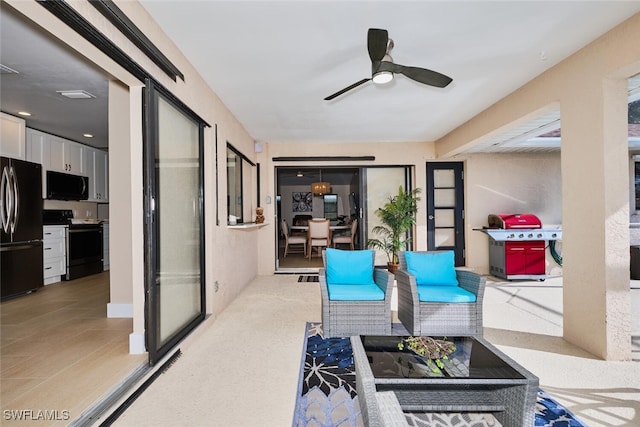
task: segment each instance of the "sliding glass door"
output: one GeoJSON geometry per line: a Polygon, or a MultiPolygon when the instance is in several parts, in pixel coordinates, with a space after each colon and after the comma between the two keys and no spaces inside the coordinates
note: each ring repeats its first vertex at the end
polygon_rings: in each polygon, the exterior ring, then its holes
{"type": "Polygon", "coordinates": [[[145,177],[147,227],[146,231],[147,343],[151,364],[156,362],[204,318],[205,311],[204,288],[203,169],[203,124],[193,117],[169,96],[157,90],[150,81],[147,86],[146,103],[145,177]]]}
{"type": "MultiPolygon", "coordinates": [[[[371,167],[363,170],[364,177],[363,181],[365,186],[363,193],[365,196],[365,203],[362,205],[366,207],[364,213],[366,227],[363,227],[363,231],[367,233],[363,237],[364,242],[370,239],[381,237],[372,232],[373,228],[382,224],[379,217],[375,213],[376,210],[384,205],[389,199],[397,194],[400,186],[406,191],[409,184],[409,169],[406,167],[371,167]]],[[[376,248],[375,265],[386,266],[389,260],[386,253],[376,248]]]]}

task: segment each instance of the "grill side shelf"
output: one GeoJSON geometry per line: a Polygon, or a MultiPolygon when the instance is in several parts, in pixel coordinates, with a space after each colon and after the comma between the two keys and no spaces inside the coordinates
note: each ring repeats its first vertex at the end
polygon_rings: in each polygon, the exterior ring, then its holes
{"type": "Polygon", "coordinates": [[[562,229],[500,229],[480,228],[476,228],[472,230],[483,232],[496,241],[522,241],[543,240],[547,241],[562,240],[562,229]]]}

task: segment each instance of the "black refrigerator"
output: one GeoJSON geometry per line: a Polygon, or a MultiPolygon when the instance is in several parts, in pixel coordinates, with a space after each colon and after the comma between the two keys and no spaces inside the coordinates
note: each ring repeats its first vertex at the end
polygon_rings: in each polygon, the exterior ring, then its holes
{"type": "Polygon", "coordinates": [[[41,165],[26,161],[0,157],[0,262],[0,276],[1,299],[6,299],[33,291],[43,285],[43,271],[42,184],[41,165]]]}

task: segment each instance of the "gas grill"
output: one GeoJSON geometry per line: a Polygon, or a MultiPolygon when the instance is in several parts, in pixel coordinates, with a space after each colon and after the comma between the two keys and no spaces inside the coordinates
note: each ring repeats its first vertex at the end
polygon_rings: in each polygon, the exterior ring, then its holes
{"type": "Polygon", "coordinates": [[[489,243],[489,251],[490,273],[495,276],[509,280],[515,279],[546,280],[546,259],[545,255],[546,241],[562,240],[562,229],[543,229],[540,219],[532,214],[490,214],[488,218],[488,226],[478,230],[490,236],[489,243]]]}

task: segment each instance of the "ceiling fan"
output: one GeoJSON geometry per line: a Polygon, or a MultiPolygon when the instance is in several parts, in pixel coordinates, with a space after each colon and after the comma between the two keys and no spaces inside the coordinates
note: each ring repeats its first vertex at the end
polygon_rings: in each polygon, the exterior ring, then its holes
{"type": "Polygon", "coordinates": [[[363,79],[331,95],[327,96],[324,100],[329,101],[371,80],[377,84],[382,84],[390,82],[393,78],[394,73],[399,73],[418,82],[428,85],[443,88],[447,86],[452,80],[450,77],[428,69],[399,65],[394,63],[389,53],[394,47],[393,39],[389,39],[387,30],[370,28],[368,31],[368,50],[372,65],[372,77],[363,79]]]}

